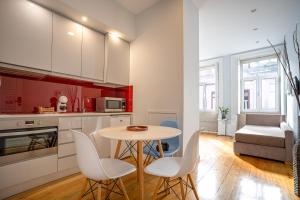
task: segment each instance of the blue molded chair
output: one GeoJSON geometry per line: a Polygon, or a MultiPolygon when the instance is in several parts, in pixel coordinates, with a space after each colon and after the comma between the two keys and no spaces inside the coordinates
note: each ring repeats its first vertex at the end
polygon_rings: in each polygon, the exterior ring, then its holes
{"type": "MultiPolygon", "coordinates": [[[[168,151],[164,151],[164,157],[172,157],[175,153],[179,151],[180,147],[179,142],[179,136],[177,136],[175,137],[161,140],[162,143],[167,143],[169,144],[169,148],[168,151]]],[[[160,153],[156,150],[157,142],[158,141],[153,141],[149,143],[151,144],[146,144],[143,151],[147,156],[151,156],[154,158],[158,158],[160,157],[160,153]]],[[[172,120],[166,120],[161,122],[160,126],[170,127],[174,128],[178,128],[178,125],[176,121],[172,120]]]]}

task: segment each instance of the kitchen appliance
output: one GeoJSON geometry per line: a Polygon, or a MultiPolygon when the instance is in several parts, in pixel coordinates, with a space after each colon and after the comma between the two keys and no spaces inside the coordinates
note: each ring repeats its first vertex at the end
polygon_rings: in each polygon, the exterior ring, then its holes
{"type": "Polygon", "coordinates": [[[27,160],[38,157],[42,157],[57,154],[57,150],[58,142],[57,144],[58,132],[58,118],[53,118],[37,119],[32,119],[8,120],[0,120],[0,166],[27,160]]]}
{"type": "Polygon", "coordinates": [[[68,98],[65,96],[60,96],[58,100],[57,107],[57,112],[67,112],[67,106],[68,98]]]}
{"type": "Polygon", "coordinates": [[[96,111],[99,112],[125,112],[126,108],[126,101],[124,98],[106,97],[99,97],[97,98],[96,99],[96,111]]]}

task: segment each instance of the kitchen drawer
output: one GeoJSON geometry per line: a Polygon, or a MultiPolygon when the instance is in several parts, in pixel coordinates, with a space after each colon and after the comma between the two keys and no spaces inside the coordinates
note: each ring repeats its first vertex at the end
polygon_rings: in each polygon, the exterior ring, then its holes
{"type": "Polygon", "coordinates": [[[130,115],[117,115],[115,116],[111,116],[111,125],[112,127],[119,126],[126,126],[131,124],[131,119],[130,115]]]}
{"type": "MultiPolygon", "coordinates": [[[[58,133],[58,144],[61,144],[74,142],[73,135],[72,131],[70,130],[60,130],[58,133]]],[[[77,130],[80,131],[81,131],[81,129],[77,130]]]]}
{"type": "Polygon", "coordinates": [[[61,171],[74,168],[77,167],[78,167],[76,155],[72,155],[74,156],[71,156],[63,158],[58,159],[58,171],[61,171]]]}
{"type": "Polygon", "coordinates": [[[37,178],[50,174],[58,172],[57,171],[57,155],[50,155],[52,156],[48,156],[29,160],[12,164],[3,166],[0,167],[0,189],[2,189],[18,184],[37,178]]]}
{"type": "Polygon", "coordinates": [[[68,156],[73,155],[75,155],[76,154],[75,143],[67,143],[69,144],[64,144],[58,145],[58,156],[59,158],[68,156]]]}
{"type": "Polygon", "coordinates": [[[63,130],[76,129],[80,129],[82,126],[81,117],[62,117],[64,118],[59,118],[59,130],[63,130]]]}

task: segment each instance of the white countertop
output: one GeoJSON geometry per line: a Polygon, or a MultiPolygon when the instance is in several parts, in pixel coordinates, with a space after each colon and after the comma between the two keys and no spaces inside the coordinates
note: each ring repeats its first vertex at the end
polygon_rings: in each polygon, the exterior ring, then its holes
{"type": "Polygon", "coordinates": [[[108,113],[90,112],[85,112],[83,113],[58,113],[40,114],[0,114],[0,120],[9,119],[26,118],[30,118],[49,117],[73,117],[98,116],[103,116],[122,115],[130,115],[133,113],[129,112],[124,112],[108,113]]]}

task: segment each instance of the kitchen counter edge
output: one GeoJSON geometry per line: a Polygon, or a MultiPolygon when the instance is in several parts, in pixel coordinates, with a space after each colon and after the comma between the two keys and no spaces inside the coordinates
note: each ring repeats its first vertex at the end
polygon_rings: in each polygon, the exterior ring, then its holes
{"type": "Polygon", "coordinates": [[[88,112],[84,113],[58,113],[40,114],[0,114],[0,120],[12,119],[25,118],[31,118],[50,117],[81,117],[98,116],[104,116],[123,115],[130,115],[133,113],[131,112],[125,112],[107,113],[101,113],[91,112],[88,112]]]}

